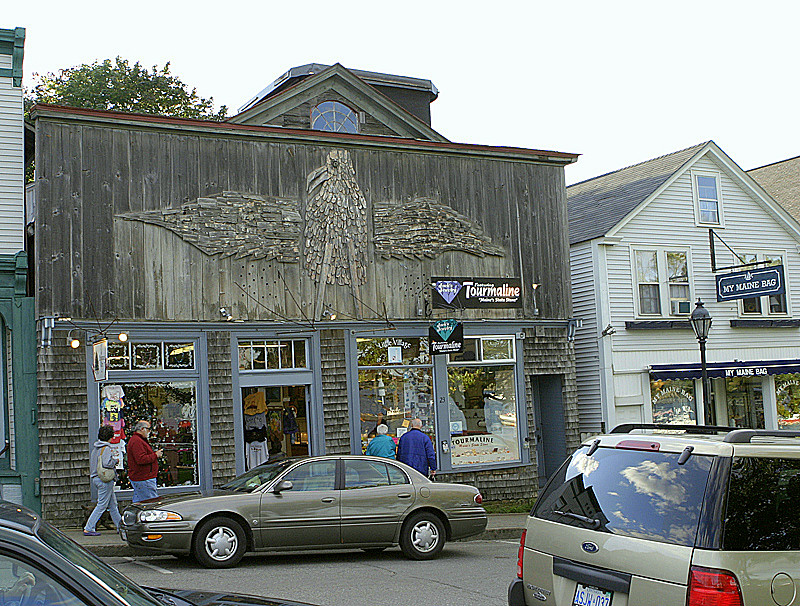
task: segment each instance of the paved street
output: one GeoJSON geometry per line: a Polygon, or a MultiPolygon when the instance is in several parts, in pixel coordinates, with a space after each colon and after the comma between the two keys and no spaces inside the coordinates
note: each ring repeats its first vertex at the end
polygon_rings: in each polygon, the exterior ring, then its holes
{"type": "Polygon", "coordinates": [[[419,606],[504,606],[506,602],[506,589],[515,572],[518,542],[511,540],[479,540],[447,544],[440,558],[427,562],[410,561],[396,548],[374,555],[358,552],[298,554],[271,554],[260,556],[247,556],[237,568],[226,570],[208,570],[200,568],[190,560],[166,556],[152,557],[108,557],[106,561],[140,584],[164,587],[184,587],[220,592],[228,591],[294,599],[324,606],[419,606]]]}

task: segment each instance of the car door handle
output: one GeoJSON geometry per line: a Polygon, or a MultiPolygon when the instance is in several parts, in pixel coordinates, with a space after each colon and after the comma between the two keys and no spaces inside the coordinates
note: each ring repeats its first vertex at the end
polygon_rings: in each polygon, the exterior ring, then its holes
{"type": "Polygon", "coordinates": [[[336,499],[333,497],[326,497],[321,499],[321,501],[325,503],[331,503],[335,502],[336,499]]]}
{"type": "Polygon", "coordinates": [[[400,498],[404,498],[403,499],[412,497],[410,493],[401,493],[397,495],[399,499],[400,498]]]}

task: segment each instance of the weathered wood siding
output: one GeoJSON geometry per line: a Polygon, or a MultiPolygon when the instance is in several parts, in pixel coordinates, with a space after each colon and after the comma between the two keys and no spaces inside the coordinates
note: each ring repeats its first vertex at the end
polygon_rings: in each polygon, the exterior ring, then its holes
{"type": "Polygon", "coordinates": [[[208,365],[209,416],[211,428],[211,459],[213,482],[215,488],[236,477],[236,444],[234,438],[234,423],[230,334],[226,331],[209,331],[207,335],[208,365]]]}
{"type": "Polygon", "coordinates": [[[320,338],[322,373],[323,412],[325,431],[325,442],[326,454],[350,454],[350,433],[349,412],[347,392],[347,362],[345,352],[344,332],[339,330],[322,330],[320,338]]]}
{"type": "MultiPolygon", "coordinates": [[[[113,125],[47,117],[37,119],[37,197],[36,262],[39,315],[62,314],[86,318],[189,320],[219,320],[219,307],[230,308],[235,319],[264,320],[310,316],[317,286],[298,263],[207,255],[167,228],[119,217],[126,213],[168,209],[178,211],[183,204],[224,192],[239,192],[296,201],[302,217],[307,200],[306,179],[311,172],[324,165],[333,145],[276,141],[275,137],[212,132],[169,132],[154,125],[113,125]]],[[[418,318],[431,276],[466,275],[523,277],[525,310],[463,312],[464,318],[533,317],[530,284],[541,284],[536,296],[541,318],[568,318],[571,312],[563,173],[562,167],[540,163],[459,155],[446,150],[370,149],[338,143],[338,149],[348,149],[359,187],[368,204],[370,242],[359,310],[348,286],[327,285],[324,301],[344,316],[375,318],[386,312],[392,318],[418,318]],[[447,252],[432,259],[385,259],[375,254],[372,238],[373,207],[383,202],[402,204],[424,197],[446,205],[482,227],[493,243],[506,251],[504,256],[478,256],[463,252],[447,252]]]]}
{"type": "Polygon", "coordinates": [[[38,417],[40,460],[40,482],[42,514],[45,519],[56,521],[61,525],[77,525],[83,523],[83,505],[90,505],[91,497],[89,482],[89,457],[88,412],[86,396],[85,350],[69,348],[66,332],[54,331],[52,347],[40,349],[38,360],[38,417]]]}

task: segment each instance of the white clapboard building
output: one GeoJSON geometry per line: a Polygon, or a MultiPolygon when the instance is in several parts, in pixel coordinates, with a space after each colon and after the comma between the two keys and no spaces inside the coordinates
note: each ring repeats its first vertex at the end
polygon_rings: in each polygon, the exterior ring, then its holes
{"type": "Polygon", "coordinates": [[[788,428],[800,422],[800,225],[712,141],[568,186],[571,276],[575,317],[583,321],[575,339],[581,434],[585,435],[611,429],[620,423],[704,423],[745,427],[788,428]],[[753,274],[735,277],[728,274],[749,269],[780,277],[779,264],[783,269],[785,292],[718,302],[717,276],[731,284],[737,280],[752,286],[753,274]],[[710,402],[703,402],[699,343],[688,321],[699,298],[713,317],[707,347],[710,402]],[[759,263],[738,269],[718,270],[745,263],[759,263]]]}

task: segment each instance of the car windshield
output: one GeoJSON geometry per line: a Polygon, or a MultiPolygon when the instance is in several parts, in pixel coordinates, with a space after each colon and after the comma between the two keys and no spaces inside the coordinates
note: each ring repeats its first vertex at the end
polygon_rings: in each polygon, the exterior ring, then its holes
{"type": "Polygon", "coordinates": [[[584,447],[571,456],[557,473],[542,494],[534,509],[533,516],[567,525],[576,526],[598,531],[679,545],[693,546],[697,532],[701,508],[713,457],[694,455],[679,465],[681,453],[653,452],[600,447],[589,456],[588,448],[584,447]]]}
{"type": "Polygon", "coordinates": [[[105,563],[43,520],[35,532],[40,540],[73,564],[82,570],[132,606],[164,606],[144,589],[105,563]]]}
{"type": "Polygon", "coordinates": [[[221,486],[222,489],[231,490],[241,492],[251,492],[264,484],[274,479],[281,473],[298,460],[296,459],[283,459],[276,462],[263,464],[252,469],[221,486]]]}

